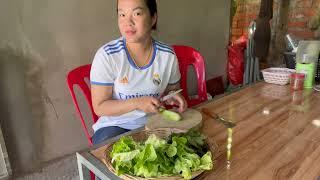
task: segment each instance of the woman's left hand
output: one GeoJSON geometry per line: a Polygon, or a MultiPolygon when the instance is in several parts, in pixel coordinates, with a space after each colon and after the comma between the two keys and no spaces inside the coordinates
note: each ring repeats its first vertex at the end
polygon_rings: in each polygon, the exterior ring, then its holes
{"type": "Polygon", "coordinates": [[[180,94],[177,94],[171,98],[167,100],[166,99],[166,104],[173,105],[173,106],[177,106],[179,107],[178,110],[180,113],[184,112],[187,108],[187,103],[184,97],[180,94]]]}

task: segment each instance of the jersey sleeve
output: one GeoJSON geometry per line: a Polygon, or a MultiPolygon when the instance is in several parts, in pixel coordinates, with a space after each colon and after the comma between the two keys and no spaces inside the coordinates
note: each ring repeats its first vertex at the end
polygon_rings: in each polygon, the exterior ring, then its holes
{"type": "Polygon", "coordinates": [[[90,83],[96,85],[113,86],[114,84],[115,78],[115,68],[112,63],[111,60],[112,59],[105,54],[103,49],[99,49],[95,55],[95,56],[92,63],[90,74],[90,83]]]}
{"type": "Polygon", "coordinates": [[[169,85],[173,85],[179,83],[181,76],[179,69],[178,62],[178,60],[175,54],[174,56],[174,60],[172,66],[170,77],[169,81],[169,85]]]}

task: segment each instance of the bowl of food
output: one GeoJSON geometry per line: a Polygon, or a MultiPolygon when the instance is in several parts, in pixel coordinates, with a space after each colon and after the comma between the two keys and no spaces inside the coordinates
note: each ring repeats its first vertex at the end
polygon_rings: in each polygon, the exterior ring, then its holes
{"type": "Polygon", "coordinates": [[[197,130],[191,130],[187,132],[183,130],[171,128],[158,128],[160,129],[145,130],[133,133],[129,136],[124,136],[114,143],[107,145],[105,152],[105,158],[103,161],[111,172],[123,179],[167,179],[191,179],[199,175],[205,171],[213,169],[215,163],[214,156],[217,150],[217,146],[215,142],[207,138],[197,130]]]}

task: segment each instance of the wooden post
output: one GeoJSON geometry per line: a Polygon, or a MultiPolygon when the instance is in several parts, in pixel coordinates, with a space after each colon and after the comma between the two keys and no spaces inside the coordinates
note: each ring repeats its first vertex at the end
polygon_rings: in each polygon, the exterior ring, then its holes
{"type": "Polygon", "coordinates": [[[288,16],[290,0],[278,0],[279,5],[278,6],[276,10],[275,8],[276,15],[273,16],[273,21],[272,28],[273,30],[271,35],[270,52],[268,58],[268,64],[271,66],[276,66],[284,63],[283,61],[283,57],[282,53],[284,52],[286,47],[285,36],[287,33],[288,25],[287,27],[288,21],[288,16]]]}

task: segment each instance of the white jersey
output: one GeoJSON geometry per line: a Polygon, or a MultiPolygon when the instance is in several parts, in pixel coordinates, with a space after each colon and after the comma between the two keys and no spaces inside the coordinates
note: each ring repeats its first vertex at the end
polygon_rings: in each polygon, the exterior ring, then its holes
{"type": "MultiPolygon", "coordinates": [[[[163,94],[168,84],[171,85],[178,83],[180,79],[180,75],[177,58],[172,48],[165,44],[155,40],[153,40],[153,46],[154,50],[151,59],[148,64],[142,67],[138,67],[130,56],[126,47],[125,38],[120,38],[110,42],[98,49],[92,64],[90,76],[90,83],[96,85],[109,86],[113,86],[113,99],[120,100],[125,100],[138,97],[147,96],[152,96],[158,98],[163,94]]],[[[94,132],[103,127],[112,126],[116,126],[128,129],[135,129],[144,125],[146,121],[146,113],[139,110],[135,110],[118,116],[102,116],[93,126],[94,132]]]]}

